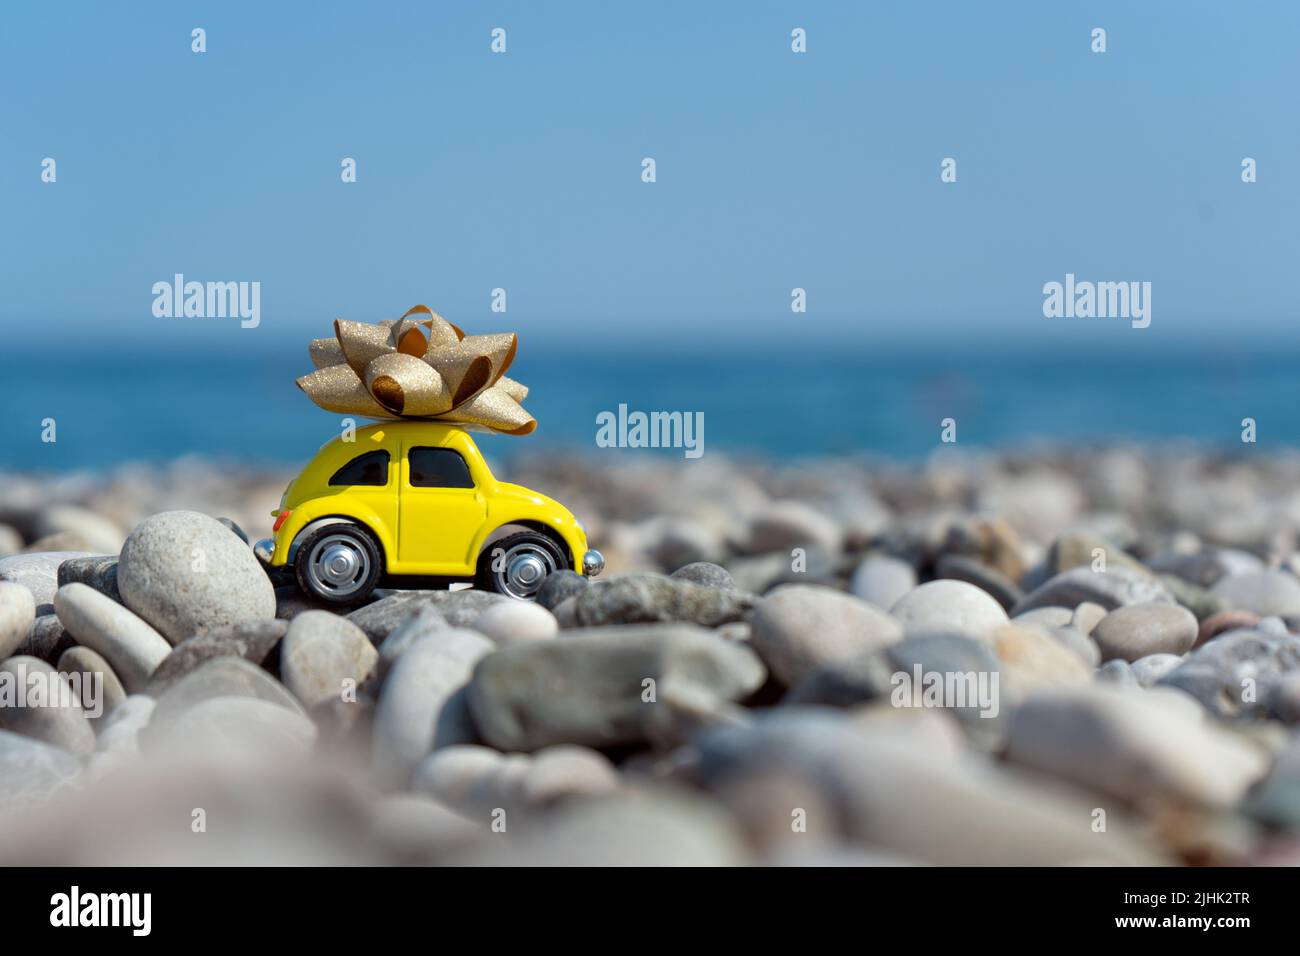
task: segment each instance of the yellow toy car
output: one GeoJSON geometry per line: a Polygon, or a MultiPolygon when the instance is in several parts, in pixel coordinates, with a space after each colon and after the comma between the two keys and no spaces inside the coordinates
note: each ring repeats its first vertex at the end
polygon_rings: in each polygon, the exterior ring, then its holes
{"type": "Polygon", "coordinates": [[[258,541],[254,550],[268,569],[292,570],[304,592],[332,604],[354,604],[364,600],[382,579],[390,577],[397,586],[428,583],[443,585],[465,580],[517,599],[533,599],[547,574],[572,568],[589,577],[601,573],[605,561],[598,551],[588,549],[584,528],[562,504],[526,488],[495,479],[470,435],[462,427],[430,421],[398,420],[357,429],[354,442],[336,438],[325,445],[286,490],[274,515],[273,538],[258,541]]]}

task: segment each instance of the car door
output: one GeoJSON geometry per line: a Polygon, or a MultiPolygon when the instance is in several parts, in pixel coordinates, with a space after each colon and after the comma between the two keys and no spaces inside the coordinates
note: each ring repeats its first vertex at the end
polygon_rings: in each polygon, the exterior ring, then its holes
{"type": "Polygon", "coordinates": [[[401,474],[398,547],[401,573],[443,575],[473,574],[476,555],[470,553],[475,536],[486,518],[486,500],[476,484],[465,460],[456,449],[412,442],[404,446],[401,474]]]}

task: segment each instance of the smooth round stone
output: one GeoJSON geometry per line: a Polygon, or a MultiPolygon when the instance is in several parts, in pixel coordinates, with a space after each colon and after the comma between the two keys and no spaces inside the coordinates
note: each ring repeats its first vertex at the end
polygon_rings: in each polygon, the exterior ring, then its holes
{"type": "Polygon", "coordinates": [[[1073,652],[1067,648],[1046,629],[1038,626],[1021,624],[1009,624],[991,632],[985,639],[991,644],[1000,663],[1003,679],[1014,696],[1022,697],[1041,688],[1063,685],[1088,683],[1092,678],[1092,669],[1073,652]]]}
{"type": "Polygon", "coordinates": [[[910,563],[888,555],[870,555],[862,560],[855,569],[849,581],[849,592],[856,597],[873,605],[884,608],[890,607],[917,585],[917,577],[914,569],[910,563]]]}
{"type": "Polygon", "coordinates": [[[28,634],[16,650],[17,654],[37,657],[49,663],[54,663],[64,651],[76,643],[54,612],[52,604],[44,606],[50,609],[48,613],[38,614],[28,634]]]}
{"type": "Polygon", "coordinates": [[[477,798],[485,789],[484,783],[495,774],[505,761],[505,756],[495,749],[475,744],[457,744],[436,750],[421,761],[412,774],[411,789],[435,798],[447,806],[464,813],[477,814],[482,809],[477,798]]]}
{"type": "Polygon", "coordinates": [[[9,658],[0,664],[0,692],[4,695],[5,705],[0,707],[0,728],[39,740],[78,755],[90,754],[95,748],[94,732],[71,688],[48,663],[32,657],[20,656],[9,658]]]}
{"type": "Polygon", "coordinates": [[[127,606],[175,645],[204,629],[248,621],[275,618],[276,609],[273,585],[251,550],[218,521],[206,515],[189,511],[173,511],[153,515],[136,526],[123,545],[118,568],[118,588],[127,606]]]}
{"type": "Polygon", "coordinates": [[[1010,762],[1037,769],[1138,805],[1153,799],[1165,799],[1184,804],[1222,808],[1233,806],[1266,771],[1271,760],[1256,746],[1226,732],[1170,700],[1160,699],[1155,690],[1139,695],[1097,682],[1086,686],[1036,695],[1014,711],[1005,754],[1010,762]]]}
{"type": "Polygon", "coordinates": [[[1187,554],[1173,552],[1155,556],[1149,563],[1153,571],[1175,575],[1201,588],[1210,588],[1221,579],[1235,575],[1265,571],[1265,565],[1257,556],[1237,549],[1209,549],[1203,551],[1187,554]]]}
{"type": "Polygon", "coordinates": [[[752,553],[781,552],[788,554],[791,549],[798,548],[835,553],[841,549],[842,533],[836,522],[804,502],[796,499],[783,499],[767,503],[751,520],[747,540],[748,550],[752,553]]]}
{"type": "Polygon", "coordinates": [[[1074,612],[1065,607],[1047,606],[1019,614],[1012,619],[1013,623],[1024,624],[1030,624],[1053,628],[1072,626],[1074,619],[1074,612]]]}
{"type": "Polygon", "coordinates": [[[577,596],[571,596],[558,604],[553,608],[552,612],[560,629],[570,629],[579,627],[576,614],[577,596]]]}
{"type": "MultiPolygon", "coordinates": [[[[1101,662],[1101,652],[1095,640],[1090,636],[1081,632],[1072,626],[1046,628],[1047,632],[1060,644],[1076,656],[1091,669],[1097,667],[1101,662]]],[[[1025,623],[1020,619],[1016,619],[1012,623],[1025,623]]]]}
{"type": "Polygon", "coordinates": [[[117,586],[118,555],[109,555],[70,559],[60,563],[57,574],[57,580],[60,587],[70,583],[84,583],[120,604],[121,598],[117,586]]]}
{"type": "Polygon", "coordinates": [[[1139,685],[1145,688],[1153,686],[1163,677],[1181,664],[1183,660],[1182,655],[1167,653],[1156,653],[1139,658],[1131,663],[1131,670],[1139,685]]]}
{"type": "Polygon", "coordinates": [[[1098,682],[1125,687],[1138,687],[1137,679],[1133,673],[1131,665],[1126,661],[1119,659],[1113,659],[1104,663],[1097,669],[1096,678],[1098,682]]]}
{"type": "Polygon", "coordinates": [[[1285,637],[1289,633],[1285,622],[1279,617],[1274,616],[1262,618],[1255,627],[1256,631],[1276,637],[1285,637]]]}
{"type": "Polygon", "coordinates": [[[715,563],[704,561],[697,561],[679,567],[669,577],[675,580],[683,580],[713,588],[732,591],[736,590],[736,585],[730,573],[726,569],[715,563]]]}
{"type": "MultiPolygon", "coordinates": [[[[496,649],[483,635],[462,628],[447,628],[418,639],[399,655],[383,683],[374,717],[372,752],[373,773],[380,788],[399,789],[408,784],[412,771],[429,752],[442,746],[473,741],[474,737],[463,692],[477,663],[496,649]]],[[[548,646],[558,642],[538,642],[517,648],[548,646]]]]}
{"type": "Polygon", "coordinates": [[[277,648],[289,628],[287,622],[279,619],[235,624],[200,632],[175,646],[153,673],[145,691],[156,698],[182,677],[207,661],[217,657],[228,656],[240,657],[256,665],[264,665],[275,671],[273,664],[278,660],[277,648]]]}
{"type": "Polygon", "coordinates": [[[415,615],[427,611],[437,612],[451,628],[470,628],[484,610],[494,604],[513,600],[497,593],[472,589],[452,590],[425,590],[403,591],[386,595],[379,600],[348,614],[347,618],[362,629],[376,646],[415,615]]]}
{"type": "Polygon", "coordinates": [[[1160,575],[1159,580],[1178,603],[1192,612],[1199,622],[1231,608],[1231,603],[1225,598],[1191,584],[1173,575],[1160,575]]]}
{"type": "Polygon", "coordinates": [[[86,549],[107,554],[116,554],[122,547],[125,535],[116,523],[86,508],[68,504],[54,504],[46,507],[37,515],[34,530],[37,537],[42,538],[60,534],[74,535],[85,544],[86,549]]]}
{"type": "Polygon", "coordinates": [[[491,639],[501,648],[514,644],[551,638],[558,634],[558,625],[551,611],[532,602],[512,601],[495,605],[485,610],[475,622],[474,629],[491,639]]]}
{"type": "Polygon", "coordinates": [[[1300,723],[1300,672],[1293,672],[1285,675],[1273,684],[1269,693],[1268,704],[1269,711],[1275,718],[1293,726],[1300,723]]]}
{"type": "Polygon", "coordinates": [[[60,588],[54,599],[56,613],[68,632],[81,644],[94,650],[106,659],[129,693],[144,691],[153,672],[171,652],[171,645],[147,623],[127,609],[84,584],[73,583],[60,588]]]}
{"type": "Polygon", "coordinates": [[[1252,630],[1262,619],[1252,611],[1231,610],[1218,613],[1200,622],[1197,639],[1194,647],[1199,647],[1222,634],[1235,630],[1252,630]]]}
{"type": "Polygon", "coordinates": [[[618,772],[608,758],[591,748],[571,745],[560,745],[541,749],[532,758],[520,785],[520,790],[526,804],[531,807],[548,807],[565,800],[582,797],[599,797],[615,793],[621,787],[618,772]]]}
{"type": "Polygon", "coordinates": [[[575,614],[580,627],[591,627],[616,624],[662,623],[688,623],[709,627],[745,619],[753,606],[754,596],[742,592],[722,590],[655,574],[640,573],[620,576],[591,584],[576,597],[575,614]]]}
{"type": "Polygon", "coordinates": [[[19,584],[27,588],[33,595],[39,614],[48,612],[58,586],[58,569],[63,562],[70,559],[92,557],[87,551],[57,551],[20,554],[0,559],[0,582],[9,582],[19,584]]]}
{"type": "Polygon", "coordinates": [[[553,610],[556,606],[571,597],[575,597],[589,586],[590,581],[573,571],[567,569],[545,576],[536,596],[536,603],[549,610],[553,610]]]}
{"type": "Polygon", "coordinates": [[[885,647],[902,639],[903,627],[897,620],[879,608],[832,589],[809,585],[782,585],[756,602],[751,621],[751,644],[776,679],[787,687],[793,686],[819,666],[885,647]]]}
{"type": "Polygon", "coordinates": [[[1077,531],[1064,534],[1056,539],[1049,550],[1048,561],[1053,571],[1057,573],[1081,566],[1092,567],[1098,549],[1103,553],[1106,569],[1118,567],[1146,575],[1150,574],[1147,568],[1116,544],[1101,537],[1085,531],[1077,531]]]}
{"type": "Polygon", "coordinates": [[[303,709],[295,697],[280,683],[260,668],[239,657],[223,656],[209,660],[180,679],[160,696],[150,722],[150,734],[159,725],[164,725],[172,721],[182,712],[204,701],[219,697],[243,697],[261,700],[299,714],[303,714],[303,709]]]}
{"type": "Polygon", "coordinates": [[[0,523],[0,557],[6,557],[22,551],[24,547],[24,539],[18,531],[8,524],[0,523]]]}
{"type": "Polygon", "coordinates": [[[1029,593],[1011,612],[1016,617],[1038,608],[1053,606],[1073,609],[1083,602],[1095,603],[1108,610],[1133,604],[1156,602],[1174,604],[1174,598],[1160,582],[1150,576],[1119,568],[1099,572],[1087,567],[1078,567],[1055,575],[1029,593]]]}
{"type": "Polygon", "coordinates": [[[1211,593],[1227,600],[1234,609],[1251,611],[1263,617],[1272,616],[1290,616],[1300,614],[1300,579],[1286,572],[1265,570],[1237,574],[1220,579],[1211,589],[1211,593]]]}
{"type": "Polygon", "coordinates": [[[377,676],[382,678],[394,662],[410,647],[423,638],[448,629],[449,625],[439,612],[430,607],[425,607],[408,619],[384,639],[378,648],[379,658],[377,669],[377,676]]]}
{"type": "Polygon", "coordinates": [[[207,759],[229,755],[264,758],[274,761],[304,757],[311,751],[316,738],[316,727],[305,715],[266,700],[242,695],[210,697],[194,704],[160,722],[156,711],[140,740],[149,752],[203,753],[207,759]]]}
{"type": "Polygon", "coordinates": [[[727,710],[726,703],[746,698],[764,683],[765,669],[750,649],[718,638],[714,632],[690,625],[671,624],[580,629],[555,640],[531,642],[502,649],[479,662],[468,689],[468,704],[481,739],[504,751],[534,751],[553,744],[569,743],[597,747],[642,744],[652,739],[686,737],[700,716],[707,719],[727,710]],[[653,690],[653,700],[646,699],[647,690],[653,690]]]}
{"type": "Polygon", "coordinates": [[[78,646],[67,649],[60,657],[56,668],[61,675],[80,674],[83,690],[83,699],[91,688],[98,698],[99,714],[87,711],[87,717],[97,725],[123,701],[127,695],[120,680],[106,659],[88,647],[78,646]]]}
{"type": "Polygon", "coordinates": [[[347,689],[354,693],[375,666],[379,654],[362,630],[345,618],[324,610],[309,610],[292,619],[282,643],[280,655],[280,674],[285,685],[309,709],[335,699],[342,700],[347,689]]]}
{"type": "Polygon", "coordinates": [[[1024,596],[1023,590],[1016,584],[1000,572],[973,558],[956,554],[945,554],[940,557],[935,566],[935,574],[936,578],[963,581],[973,585],[993,597],[1003,608],[1008,610],[1019,602],[1024,596]]]}
{"type": "Polygon", "coordinates": [[[0,582],[0,660],[9,657],[26,639],[36,618],[36,604],[32,592],[24,586],[10,582],[0,582]]]}
{"type": "Polygon", "coordinates": [[[937,633],[949,633],[983,640],[994,630],[1009,623],[1006,612],[992,596],[971,584],[953,580],[935,580],[915,588],[891,607],[890,614],[902,624],[908,634],[937,633]]]}
{"type": "Polygon", "coordinates": [[[1198,631],[1198,622],[1193,614],[1182,606],[1159,603],[1150,603],[1122,607],[1112,611],[1094,628],[1092,635],[1100,647],[1103,660],[1119,658],[1132,662],[1152,654],[1166,653],[1180,655],[1191,649],[1198,631]]]}
{"type": "Polygon", "coordinates": [[[1091,635],[1096,626],[1107,615],[1107,609],[1096,603],[1086,601],[1079,604],[1075,609],[1070,621],[1070,626],[1084,635],[1091,635]]]}
{"type": "Polygon", "coordinates": [[[0,798],[6,811],[33,807],[53,793],[73,784],[81,770],[80,761],[64,750],[29,737],[0,729],[0,798]]]}

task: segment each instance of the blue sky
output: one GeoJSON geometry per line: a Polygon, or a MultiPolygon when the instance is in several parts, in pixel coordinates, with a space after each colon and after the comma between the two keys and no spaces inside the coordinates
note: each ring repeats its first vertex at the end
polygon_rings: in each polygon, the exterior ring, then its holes
{"type": "Polygon", "coordinates": [[[177,347],[304,343],[337,316],[374,321],[423,301],[472,330],[517,329],[525,342],[676,342],[687,333],[719,342],[871,343],[1025,339],[1176,342],[1211,335],[1295,343],[1297,225],[1300,220],[1300,3],[1013,3],[464,2],[24,4],[7,9],[0,37],[0,248],[5,278],[0,313],[7,340],[150,340],[177,347]],[[1043,319],[1041,286],[1072,271],[1082,278],[1152,281],[1154,324],[1140,334],[1119,323],[1063,327],[1043,319]],[[179,272],[196,279],[261,281],[262,327],[242,331],[234,321],[154,318],[150,286],[179,272]],[[491,288],[507,288],[508,316],[489,313],[491,288]],[[808,314],[790,313],[792,287],[807,288],[808,314]],[[1259,182],[1240,183],[1242,157],[1258,160],[1259,182]],[[491,28],[506,28],[508,53],[489,52],[491,28]],[[807,29],[808,54],[790,52],[791,28],[807,29]],[[940,183],[939,162],[957,158],[958,183],[940,183]],[[357,159],[358,183],[340,182],[341,158],[357,159]],[[1108,52],[1090,52],[1092,27],[1107,29],[1108,52]],[[42,158],[57,159],[58,183],[40,182],[42,158]],[[208,52],[191,53],[190,30],[206,28],[208,52]],[[641,183],[641,159],[656,158],[658,182],[641,183]]]}

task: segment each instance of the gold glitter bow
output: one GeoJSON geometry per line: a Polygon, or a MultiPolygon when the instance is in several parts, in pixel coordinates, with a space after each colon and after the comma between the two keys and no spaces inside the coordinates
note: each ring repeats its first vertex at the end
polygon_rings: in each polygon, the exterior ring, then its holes
{"type": "Polygon", "coordinates": [[[529,389],[504,375],[514,359],[518,340],[514,333],[469,336],[424,305],[414,306],[398,320],[373,323],[334,320],[335,339],[313,339],[309,352],[317,370],[296,380],[299,387],[319,406],[332,412],[382,419],[433,419],[520,436],[534,431],[537,421],[520,406],[529,389]],[[428,316],[424,320],[410,318],[417,314],[428,316]]]}

